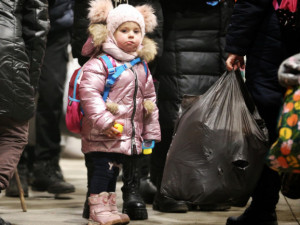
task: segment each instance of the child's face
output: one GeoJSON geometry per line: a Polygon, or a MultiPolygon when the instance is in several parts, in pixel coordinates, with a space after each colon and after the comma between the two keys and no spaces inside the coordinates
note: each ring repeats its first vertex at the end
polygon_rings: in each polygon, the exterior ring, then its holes
{"type": "Polygon", "coordinates": [[[140,27],[137,23],[133,22],[125,22],[118,27],[114,34],[114,37],[117,43],[117,46],[127,53],[136,52],[138,47],[141,43],[142,35],[140,27]]]}

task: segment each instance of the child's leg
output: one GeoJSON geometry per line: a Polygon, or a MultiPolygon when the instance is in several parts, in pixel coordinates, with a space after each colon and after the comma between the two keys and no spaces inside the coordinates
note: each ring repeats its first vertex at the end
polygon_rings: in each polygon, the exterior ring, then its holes
{"type": "Polygon", "coordinates": [[[91,176],[90,184],[89,188],[90,194],[89,201],[90,211],[89,220],[90,220],[89,224],[94,224],[94,222],[102,224],[123,224],[120,215],[112,213],[110,197],[112,195],[107,192],[110,183],[112,182],[115,184],[116,179],[114,166],[113,161],[113,157],[107,153],[95,152],[90,155],[92,159],[93,163],[93,172],[91,176]]]}
{"type": "Polygon", "coordinates": [[[140,178],[140,172],[137,164],[140,159],[140,156],[134,155],[130,156],[124,156],[123,159],[123,177],[122,175],[123,184],[122,188],[121,188],[123,196],[123,213],[125,213],[129,215],[130,219],[135,220],[143,220],[148,218],[148,214],[147,212],[146,205],[143,200],[139,192],[140,178]]]}
{"type": "Polygon", "coordinates": [[[120,170],[118,165],[115,164],[113,167],[113,173],[114,179],[111,179],[111,180],[108,185],[107,190],[109,192],[115,192],[116,190],[116,188],[117,178],[119,174],[119,170],[120,170]]]}
{"type": "Polygon", "coordinates": [[[90,194],[98,194],[102,192],[109,192],[108,188],[110,183],[114,184],[114,190],[112,191],[115,191],[116,179],[117,179],[115,175],[114,160],[110,155],[110,154],[106,153],[94,152],[96,153],[92,153],[93,166],[94,170],[91,178],[90,189],[89,187],[90,194]]]}
{"type": "Polygon", "coordinates": [[[90,195],[90,183],[92,175],[94,170],[92,157],[91,154],[85,154],[85,165],[87,169],[87,185],[86,202],[85,200],[82,216],[83,218],[88,219],[89,217],[89,211],[88,198],[90,195]]]}

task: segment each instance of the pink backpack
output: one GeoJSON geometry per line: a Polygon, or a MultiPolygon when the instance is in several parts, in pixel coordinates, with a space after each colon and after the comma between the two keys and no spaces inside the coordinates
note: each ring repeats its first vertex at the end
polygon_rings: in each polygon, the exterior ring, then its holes
{"type": "Polygon", "coordinates": [[[300,19],[298,7],[298,0],[282,0],[279,5],[278,0],[273,0],[273,6],[276,12],[279,22],[282,27],[292,28],[296,28],[298,29],[300,25],[300,19]]]}
{"type": "MultiPolygon", "coordinates": [[[[80,105],[79,94],[79,88],[80,82],[83,74],[82,67],[75,70],[69,82],[68,97],[68,102],[65,120],[68,130],[74,133],[80,133],[81,130],[82,120],[84,113],[80,105]]],[[[142,62],[144,66],[147,77],[148,68],[145,62],[138,58],[135,59],[129,62],[117,67],[113,58],[107,55],[103,55],[98,57],[102,62],[104,64],[107,71],[107,78],[104,90],[103,96],[103,100],[106,101],[111,87],[115,82],[122,72],[130,68],[136,64],[142,62]]]]}

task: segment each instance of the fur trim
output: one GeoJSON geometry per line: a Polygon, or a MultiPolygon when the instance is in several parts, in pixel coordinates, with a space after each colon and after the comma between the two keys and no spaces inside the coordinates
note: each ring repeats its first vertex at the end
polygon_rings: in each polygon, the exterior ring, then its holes
{"type": "Polygon", "coordinates": [[[152,113],[155,109],[156,106],[154,102],[153,104],[153,102],[149,100],[145,100],[143,103],[144,107],[146,111],[146,115],[148,115],[152,113]]]}
{"type": "Polygon", "coordinates": [[[156,42],[149,38],[145,36],[142,43],[142,49],[138,51],[138,56],[142,58],[148,63],[152,61],[155,57],[157,53],[157,46],[156,42]]]}
{"type": "Polygon", "coordinates": [[[113,6],[111,0],[94,0],[90,2],[90,6],[88,16],[89,19],[91,24],[96,23],[106,23],[106,21],[108,14],[113,8],[113,6]]]}
{"type": "Polygon", "coordinates": [[[93,40],[94,46],[97,50],[100,50],[102,43],[104,43],[107,38],[108,34],[108,31],[106,25],[102,24],[93,24],[89,26],[88,30],[91,35],[93,40]]]}
{"type": "Polygon", "coordinates": [[[113,102],[110,102],[106,103],[106,109],[112,113],[114,115],[118,113],[118,104],[113,102]]]}
{"type": "Polygon", "coordinates": [[[136,9],[143,15],[145,24],[145,32],[147,33],[152,32],[157,25],[157,19],[154,13],[155,12],[151,5],[145,4],[146,5],[137,6],[136,9]]]}

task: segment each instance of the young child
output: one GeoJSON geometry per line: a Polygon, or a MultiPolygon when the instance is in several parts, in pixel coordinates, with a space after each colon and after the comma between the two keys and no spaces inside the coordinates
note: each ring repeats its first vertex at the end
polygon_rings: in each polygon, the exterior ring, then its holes
{"type": "Polygon", "coordinates": [[[88,199],[90,208],[89,224],[109,225],[114,224],[127,224],[130,220],[128,215],[119,213],[116,204],[116,184],[120,165],[126,156],[133,157],[142,153],[142,141],[160,141],[160,128],[158,120],[158,110],[156,106],[156,96],[151,74],[148,69],[147,74],[143,63],[139,63],[122,72],[110,89],[106,103],[102,98],[108,73],[106,66],[98,57],[102,54],[107,54],[117,67],[138,57],[148,62],[154,59],[156,52],[156,44],[151,40],[144,37],[146,32],[152,32],[156,24],[156,18],[153,13],[153,9],[147,4],[136,8],[123,3],[114,9],[110,0],[95,0],[90,3],[89,19],[91,23],[89,27],[90,36],[82,50],[82,54],[91,56],[90,60],[83,66],[83,74],[79,88],[80,103],[84,113],[81,132],[82,140],[82,151],[93,160],[93,168],[89,188],[90,195],[88,199]],[[113,127],[117,123],[123,125],[123,132],[113,127]]]}

